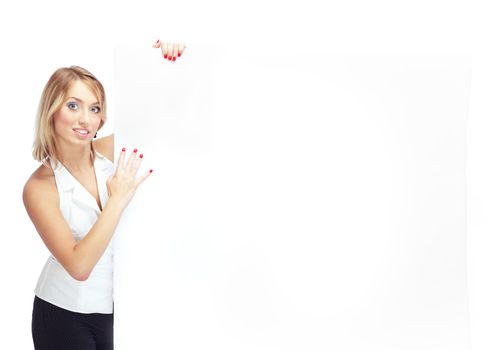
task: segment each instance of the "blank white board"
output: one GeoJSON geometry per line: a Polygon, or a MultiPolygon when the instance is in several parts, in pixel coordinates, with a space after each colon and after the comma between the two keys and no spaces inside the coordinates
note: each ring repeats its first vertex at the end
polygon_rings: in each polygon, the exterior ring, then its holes
{"type": "Polygon", "coordinates": [[[452,349],[470,349],[466,274],[465,139],[471,63],[466,56],[354,56],[323,54],[303,60],[290,53],[257,53],[218,47],[192,47],[177,62],[164,61],[153,48],[123,47],[116,49],[116,155],[123,146],[145,154],[140,174],[153,167],[154,173],[139,189],[124,214],[115,235],[115,349],[330,349],[452,349]]]}

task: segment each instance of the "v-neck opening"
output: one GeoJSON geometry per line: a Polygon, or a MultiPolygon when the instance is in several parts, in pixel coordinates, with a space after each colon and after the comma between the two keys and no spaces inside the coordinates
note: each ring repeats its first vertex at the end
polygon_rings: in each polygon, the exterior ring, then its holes
{"type": "Polygon", "coordinates": [[[96,166],[97,160],[98,162],[97,156],[94,161],[93,166],[93,172],[96,184],[98,199],[98,200],[94,197],[86,187],[78,180],[77,179],[59,160],[59,162],[64,169],[81,188],[91,197],[96,205],[96,209],[97,207],[100,213],[101,213],[103,209],[99,206],[98,202],[99,200],[101,204],[102,202],[102,198],[100,194],[99,181],[97,174],[96,166]]]}

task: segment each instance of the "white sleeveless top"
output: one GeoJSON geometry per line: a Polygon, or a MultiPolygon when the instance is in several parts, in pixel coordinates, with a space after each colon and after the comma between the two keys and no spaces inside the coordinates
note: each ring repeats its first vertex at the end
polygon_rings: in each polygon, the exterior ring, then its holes
{"type": "MultiPolygon", "coordinates": [[[[86,281],[79,281],[73,278],[54,257],[50,255],[43,268],[34,291],[39,298],[70,311],[82,313],[100,313],[109,314],[113,313],[113,237],[108,246],[86,281]]],[[[97,220],[101,212],[94,197],[71,174],[59,161],[57,168],[54,161],[50,159],[59,195],[61,213],[70,227],[74,238],[79,241],[87,234],[97,220]]],[[[107,202],[108,196],[106,181],[114,172],[114,164],[102,155],[95,151],[96,156],[94,166],[100,200],[103,208],[107,202]]]]}

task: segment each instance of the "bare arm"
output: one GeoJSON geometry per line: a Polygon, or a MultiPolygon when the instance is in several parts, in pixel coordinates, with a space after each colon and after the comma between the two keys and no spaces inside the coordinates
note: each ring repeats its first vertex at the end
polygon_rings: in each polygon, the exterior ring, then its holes
{"type": "Polygon", "coordinates": [[[80,242],[76,242],[67,223],[59,210],[59,200],[57,191],[46,181],[38,179],[29,179],[23,190],[23,200],[28,214],[44,243],[52,254],[73,278],[80,281],[86,280],[104,252],[115,230],[124,207],[110,198],[95,224],[85,237],[80,242]]]}
{"type": "Polygon", "coordinates": [[[121,215],[125,208],[126,207],[111,198],[109,198],[99,217],[91,229],[83,239],[73,246],[73,257],[79,269],[79,277],[85,280],[89,277],[94,267],[100,259],[108,245],[119,222],[121,215]]]}
{"type": "Polygon", "coordinates": [[[51,253],[74,279],[82,281],[86,280],[103,254],[110,241],[120,219],[122,213],[132,198],[138,186],[149,176],[150,171],[138,178],[134,178],[141,163],[141,158],[137,157],[136,153],[132,153],[126,165],[123,164],[125,152],[121,152],[115,174],[107,180],[107,187],[109,194],[109,198],[97,220],[90,230],[81,241],[77,242],[72,235],[71,231],[60,210],[58,193],[54,185],[45,179],[34,177],[30,178],[23,189],[23,199],[27,212],[43,241],[51,253]]]}

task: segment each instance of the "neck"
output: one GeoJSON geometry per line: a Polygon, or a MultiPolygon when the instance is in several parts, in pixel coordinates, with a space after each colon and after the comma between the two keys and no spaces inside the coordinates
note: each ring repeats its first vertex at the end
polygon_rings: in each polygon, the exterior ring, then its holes
{"type": "Polygon", "coordinates": [[[91,141],[89,144],[83,145],[63,145],[62,148],[60,144],[56,146],[58,146],[58,156],[59,160],[66,168],[72,172],[83,172],[88,170],[92,168],[93,164],[91,155],[93,150],[92,150],[91,141]]]}

